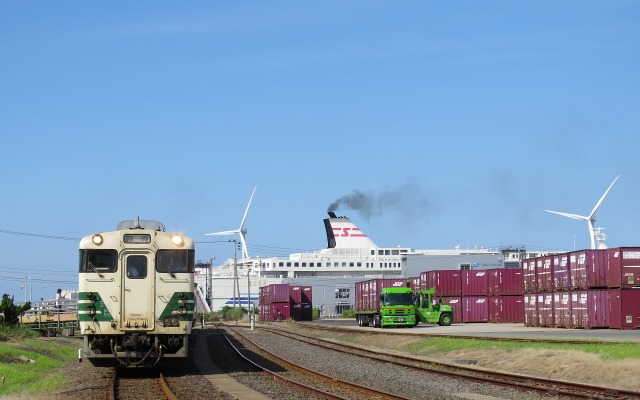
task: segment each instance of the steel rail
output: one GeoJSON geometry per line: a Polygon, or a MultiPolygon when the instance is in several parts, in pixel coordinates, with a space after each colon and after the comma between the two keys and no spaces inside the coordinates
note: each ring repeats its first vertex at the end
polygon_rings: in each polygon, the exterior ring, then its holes
{"type": "MultiPolygon", "coordinates": [[[[430,333],[410,333],[409,335],[418,337],[429,338],[436,338],[482,340],[513,342],[521,342],[580,345],[583,344],[589,345],[608,344],[634,344],[639,343],[634,341],[604,340],[565,339],[524,338],[520,338],[488,335],[484,336],[430,333]]],[[[359,326],[358,329],[338,326],[322,326],[311,324],[302,323],[295,326],[297,326],[312,330],[334,331],[362,334],[393,335],[407,336],[407,331],[395,331],[375,329],[361,329],[359,326]]]]}
{"type": "Polygon", "coordinates": [[[304,335],[280,329],[262,327],[262,329],[308,343],[322,348],[340,351],[380,361],[384,361],[398,365],[431,373],[435,373],[446,376],[510,387],[521,390],[529,390],[545,394],[559,395],[574,398],[603,399],[640,399],[640,392],[548,379],[529,376],[483,370],[475,368],[456,365],[446,362],[442,362],[395,354],[390,354],[379,351],[304,335]],[[335,347],[341,347],[348,350],[341,350],[335,347]]]}
{"type": "Polygon", "coordinates": [[[118,376],[118,369],[114,369],[110,385],[109,394],[109,399],[112,400],[116,400],[116,391],[118,376]]]}
{"type": "MultiPolygon", "coordinates": [[[[347,390],[352,391],[356,391],[367,396],[376,396],[376,398],[395,400],[410,400],[407,398],[390,393],[369,388],[352,382],[348,382],[335,377],[332,377],[301,366],[284,359],[265,349],[230,326],[224,326],[238,335],[243,339],[267,355],[268,358],[275,361],[276,363],[297,371],[302,374],[310,376],[315,379],[330,383],[332,385],[338,385],[347,390]]],[[[253,365],[280,379],[293,384],[304,389],[314,394],[317,394],[329,399],[351,399],[351,397],[344,397],[327,392],[289,379],[281,375],[260,366],[246,357],[232,344],[230,339],[221,331],[221,333],[238,354],[253,365]]]]}
{"type": "Polygon", "coordinates": [[[159,379],[161,387],[164,393],[168,400],[177,400],[176,396],[170,388],[165,376],[161,371],[159,374],[159,379]]]}

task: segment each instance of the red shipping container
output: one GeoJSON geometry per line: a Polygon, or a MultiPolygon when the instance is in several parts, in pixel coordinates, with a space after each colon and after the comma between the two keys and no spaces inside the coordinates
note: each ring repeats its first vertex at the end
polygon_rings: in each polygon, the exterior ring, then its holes
{"type": "Polygon", "coordinates": [[[607,289],[591,289],[571,292],[571,327],[588,329],[599,328],[609,328],[609,294],[607,289]]]}
{"type": "MultiPolygon", "coordinates": [[[[463,323],[462,302],[462,297],[440,297],[444,304],[451,306],[453,311],[453,323],[463,323]]],[[[439,299],[434,299],[434,305],[438,300],[439,299]]]]}
{"type": "Polygon", "coordinates": [[[640,329],[640,289],[609,289],[608,296],[610,322],[609,327],[616,329],[640,329]]]}
{"type": "Polygon", "coordinates": [[[537,292],[551,292],[553,289],[553,256],[544,256],[536,259],[536,266],[537,292]]]}
{"type": "Polygon", "coordinates": [[[290,302],[300,304],[303,303],[312,303],[312,287],[304,285],[290,285],[289,289],[290,291],[290,302]]]}
{"type": "Polygon", "coordinates": [[[535,266],[536,264],[536,258],[527,259],[522,261],[523,269],[523,285],[525,293],[535,293],[537,290],[536,281],[537,283],[535,266]]]}
{"type": "Polygon", "coordinates": [[[520,323],[524,322],[524,299],[522,295],[517,295],[513,296],[497,296],[488,298],[489,304],[489,322],[498,323],[520,323]]]}
{"type": "Polygon", "coordinates": [[[607,278],[609,287],[614,288],[618,287],[629,288],[640,287],[640,248],[636,247],[622,247],[616,248],[608,249],[608,259],[607,278]]]}
{"type": "Polygon", "coordinates": [[[290,297],[289,301],[293,304],[298,304],[302,303],[302,293],[301,286],[299,285],[290,285],[289,288],[290,292],[289,293],[290,297]]]}
{"type": "Polygon", "coordinates": [[[313,302],[312,290],[312,286],[306,285],[302,285],[301,288],[301,292],[302,296],[301,299],[301,303],[306,304],[312,304],[313,302]]]}
{"type": "Polygon", "coordinates": [[[412,277],[408,278],[410,283],[410,287],[412,288],[412,293],[413,291],[414,295],[418,293],[421,289],[420,290],[421,284],[421,279],[418,275],[418,277],[412,277]]]}
{"type": "Polygon", "coordinates": [[[557,255],[554,256],[554,273],[553,271],[554,280],[553,285],[554,291],[568,291],[570,288],[569,260],[568,252],[563,254],[557,255]]]}
{"type": "Polygon", "coordinates": [[[570,288],[572,290],[578,290],[586,285],[586,267],[584,264],[580,265],[578,261],[579,261],[579,252],[568,252],[569,262],[570,288]]]}
{"type": "Polygon", "coordinates": [[[462,316],[463,322],[467,323],[488,322],[488,296],[466,296],[462,298],[462,316]]]}
{"type": "Polygon", "coordinates": [[[364,295],[368,290],[368,288],[364,286],[368,285],[368,281],[355,282],[355,310],[363,310],[368,309],[368,299],[368,295],[364,295]],[[365,304],[365,299],[367,299],[367,301],[365,304]]]}
{"type": "Polygon", "coordinates": [[[569,264],[570,282],[570,286],[572,290],[581,290],[593,288],[603,288],[607,287],[607,250],[582,250],[569,253],[570,260],[569,264]]]}
{"type": "Polygon", "coordinates": [[[461,290],[462,296],[488,296],[488,286],[489,270],[461,270],[462,276],[461,280],[462,284],[461,290]]]}
{"type": "Polygon", "coordinates": [[[566,328],[571,326],[571,307],[570,292],[553,292],[553,298],[554,320],[553,327],[560,328],[566,328]]]}
{"type": "Polygon", "coordinates": [[[269,306],[269,310],[268,321],[286,321],[291,318],[291,314],[290,305],[288,301],[281,303],[271,303],[269,306]]]}
{"type": "Polygon", "coordinates": [[[496,269],[488,270],[489,277],[488,278],[488,293],[490,296],[521,295],[524,293],[524,270],[519,268],[500,268],[496,269]]]}
{"type": "Polygon", "coordinates": [[[553,302],[553,293],[537,293],[537,300],[538,326],[548,327],[552,327],[554,323],[553,302]]]}
{"type": "Polygon", "coordinates": [[[265,293],[266,300],[266,304],[274,303],[289,302],[289,295],[290,297],[289,288],[289,284],[271,284],[266,287],[266,295],[265,293]]]}
{"type": "Polygon", "coordinates": [[[379,300],[382,288],[389,287],[407,287],[407,278],[389,278],[387,279],[374,279],[366,281],[356,282],[355,287],[355,299],[356,310],[377,310],[379,306],[379,300]]]}
{"type": "Polygon", "coordinates": [[[539,321],[537,309],[537,294],[533,293],[525,293],[523,297],[524,301],[524,322],[526,326],[539,326],[539,321]]]}
{"type": "Polygon", "coordinates": [[[462,285],[461,270],[436,270],[434,271],[429,271],[421,273],[421,290],[433,288],[435,289],[435,296],[440,296],[455,297],[462,296],[462,285]]]}

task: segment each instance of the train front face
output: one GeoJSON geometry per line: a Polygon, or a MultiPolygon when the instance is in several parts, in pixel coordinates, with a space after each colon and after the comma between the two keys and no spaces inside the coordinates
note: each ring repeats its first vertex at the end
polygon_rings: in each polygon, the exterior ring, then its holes
{"type": "Polygon", "coordinates": [[[150,230],[121,230],[84,237],[80,243],[78,311],[81,333],[84,337],[83,357],[96,366],[124,365],[129,366],[149,366],[157,364],[161,359],[188,358],[188,339],[191,332],[194,315],[194,261],[195,253],[192,239],[179,235],[150,230]]]}

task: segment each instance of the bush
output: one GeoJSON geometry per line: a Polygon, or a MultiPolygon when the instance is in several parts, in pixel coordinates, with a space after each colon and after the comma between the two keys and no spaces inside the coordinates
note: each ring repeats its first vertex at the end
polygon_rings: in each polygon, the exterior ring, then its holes
{"type": "Polygon", "coordinates": [[[341,317],[344,318],[355,318],[355,310],[346,310],[342,313],[341,317]]]}
{"type": "Polygon", "coordinates": [[[237,307],[235,308],[227,306],[226,306],[222,308],[223,319],[226,321],[237,321],[243,319],[244,319],[244,314],[248,313],[246,309],[241,307],[237,307]]]}

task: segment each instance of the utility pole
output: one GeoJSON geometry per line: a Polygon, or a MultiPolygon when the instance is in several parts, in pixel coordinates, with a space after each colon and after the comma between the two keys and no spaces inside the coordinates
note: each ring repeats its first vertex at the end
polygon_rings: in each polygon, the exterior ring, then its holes
{"type": "Polygon", "coordinates": [[[213,291],[212,287],[213,281],[213,271],[214,261],[216,257],[212,257],[210,260],[210,266],[207,272],[207,281],[208,285],[207,290],[207,299],[209,303],[209,307],[213,308],[213,291]]]}
{"type": "Polygon", "coordinates": [[[233,308],[236,308],[236,288],[238,285],[237,264],[237,242],[234,238],[233,240],[229,240],[234,243],[234,271],[233,292],[233,308]]]}
{"type": "Polygon", "coordinates": [[[25,278],[29,280],[29,300],[31,303],[32,299],[32,281],[30,277],[31,276],[26,276],[25,278]]]}
{"type": "Polygon", "coordinates": [[[254,329],[253,320],[253,310],[251,306],[251,301],[250,280],[250,274],[247,268],[247,287],[248,291],[247,298],[248,308],[248,312],[249,322],[252,330],[254,329]]]}

